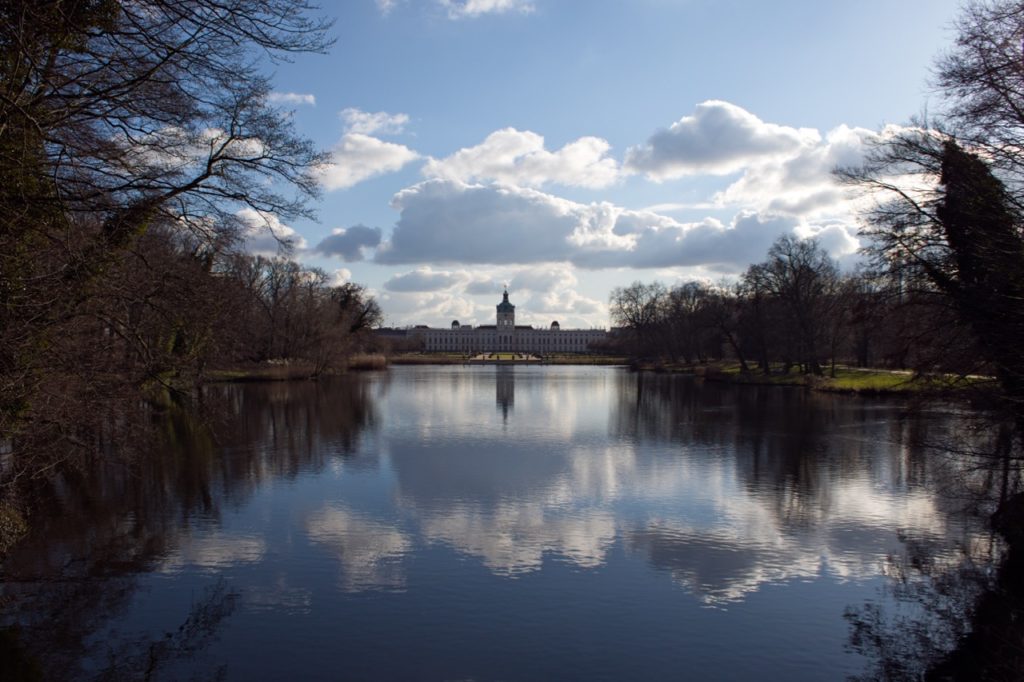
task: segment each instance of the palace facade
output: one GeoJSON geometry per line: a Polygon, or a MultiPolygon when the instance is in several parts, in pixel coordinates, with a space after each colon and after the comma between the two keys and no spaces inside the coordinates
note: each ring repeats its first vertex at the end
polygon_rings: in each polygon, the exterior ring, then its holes
{"type": "Polygon", "coordinates": [[[557,321],[551,323],[548,329],[536,329],[531,325],[515,325],[515,306],[511,303],[506,289],[501,302],[496,307],[496,324],[473,327],[469,325],[460,325],[458,321],[453,321],[450,328],[432,328],[425,326],[418,326],[406,331],[409,336],[420,339],[425,351],[466,352],[484,352],[507,351],[547,354],[554,353],[584,353],[592,350],[607,338],[607,332],[602,329],[561,329],[557,321]]]}

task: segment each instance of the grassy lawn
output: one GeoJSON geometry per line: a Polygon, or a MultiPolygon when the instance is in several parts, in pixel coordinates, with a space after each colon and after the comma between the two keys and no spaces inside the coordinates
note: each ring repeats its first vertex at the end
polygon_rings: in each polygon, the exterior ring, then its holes
{"type": "Polygon", "coordinates": [[[927,382],[922,382],[909,373],[902,373],[879,370],[858,370],[837,368],[835,378],[828,375],[820,379],[826,388],[845,391],[864,392],[895,392],[918,391],[927,386],[927,382]]]}
{"type": "Polygon", "coordinates": [[[836,368],[836,376],[832,377],[827,368],[823,376],[805,375],[794,369],[787,374],[781,373],[781,368],[773,368],[773,374],[767,376],[758,370],[743,374],[738,364],[730,363],[709,367],[697,372],[709,379],[760,385],[802,386],[821,391],[875,394],[884,393],[893,394],[962,389],[984,378],[964,380],[953,376],[917,377],[912,372],[880,369],[865,369],[840,366],[836,368]]]}
{"type": "Polygon", "coordinates": [[[545,363],[550,364],[593,365],[626,365],[630,363],[627,358],[619,356],[582,354],[549,354],[544,356],[545,363]]]}

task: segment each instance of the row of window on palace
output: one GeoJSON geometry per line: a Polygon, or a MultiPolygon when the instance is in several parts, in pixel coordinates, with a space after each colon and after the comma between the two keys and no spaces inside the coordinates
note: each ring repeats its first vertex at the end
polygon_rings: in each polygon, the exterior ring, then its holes
{"type": "MultiPolygon", "coordinates": [[[[587,342],[586,338],[566,336],[567,337],[542,337],[538,340],[527,337],[521,337],[517,339],[512,337],[497,337],[497,343],[511,343],[516,340],[521,345],[548,346],[560,347],[583,344],[587,342]]],[[[482,343],[493,342],[493,337],[487,337],[487,339],[447,336],[427,337],[431,343],[451,347],[475,347],[482,343]]]]}

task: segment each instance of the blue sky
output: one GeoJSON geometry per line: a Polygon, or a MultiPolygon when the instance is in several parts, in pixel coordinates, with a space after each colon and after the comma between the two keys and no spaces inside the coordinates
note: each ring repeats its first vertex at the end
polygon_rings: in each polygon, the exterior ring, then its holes
{"type": "Polygon", "coordinates": [[[857,205],[832,182],[828,171],[838,163],[856,164],[869,144],[938,102],[927,86],[933,58],[950,44],[958,3],[951,0],[830,1],[642,0],[349,0],[326,4],[322,11],[335,18],[336,44],[328,55],[306,55],[273,68],[277,103],[293,111],[298,130],[332,153],[332,162],[317,173],[324,190],[316,220],[273,225],[280,234],[296,238],[298,260],[369,287],[381,302],[388,324],[490,323],[506,282],[521,322],[546,325],[557,318],[564,326],[608,326],[608,295],[613,287],[656,278],[670,285],[695,278],[713,281],[738,275],[783,232],[818,237],[842,263],[855,259],[857,205]]]}

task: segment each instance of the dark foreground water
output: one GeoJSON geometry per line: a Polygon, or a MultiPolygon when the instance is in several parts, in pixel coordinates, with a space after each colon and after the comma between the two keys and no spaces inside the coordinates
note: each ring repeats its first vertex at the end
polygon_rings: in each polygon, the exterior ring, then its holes
{"type": "Polygon", "coordinates": [[[3,566],[3,625],[21,624],[6,635],[40,658],[52,678],[183,679],[224,675],[228,679],[592,680],[717,679],[827,680],[862,674],[878,664],[852,634],[855,623],[877,617],[925,623],[927,610],[899,600],[890,585],[909,547],[935,565],[985,562],[994,549],[982,526],[936,491],[947,488],[949,473],[925,447],[957,430],[957,416],[939,409],[908,415],[900,403],[703,383],[683,377],[636,374],[609,367],[409,367],[312,383],[225,386],[208,390],[203,406],[209,423],[175,410],[155,418],[161,445],[132,471],[116,463],[65,482],[50,510],[34,519],[37,531],[3,566]]]}

